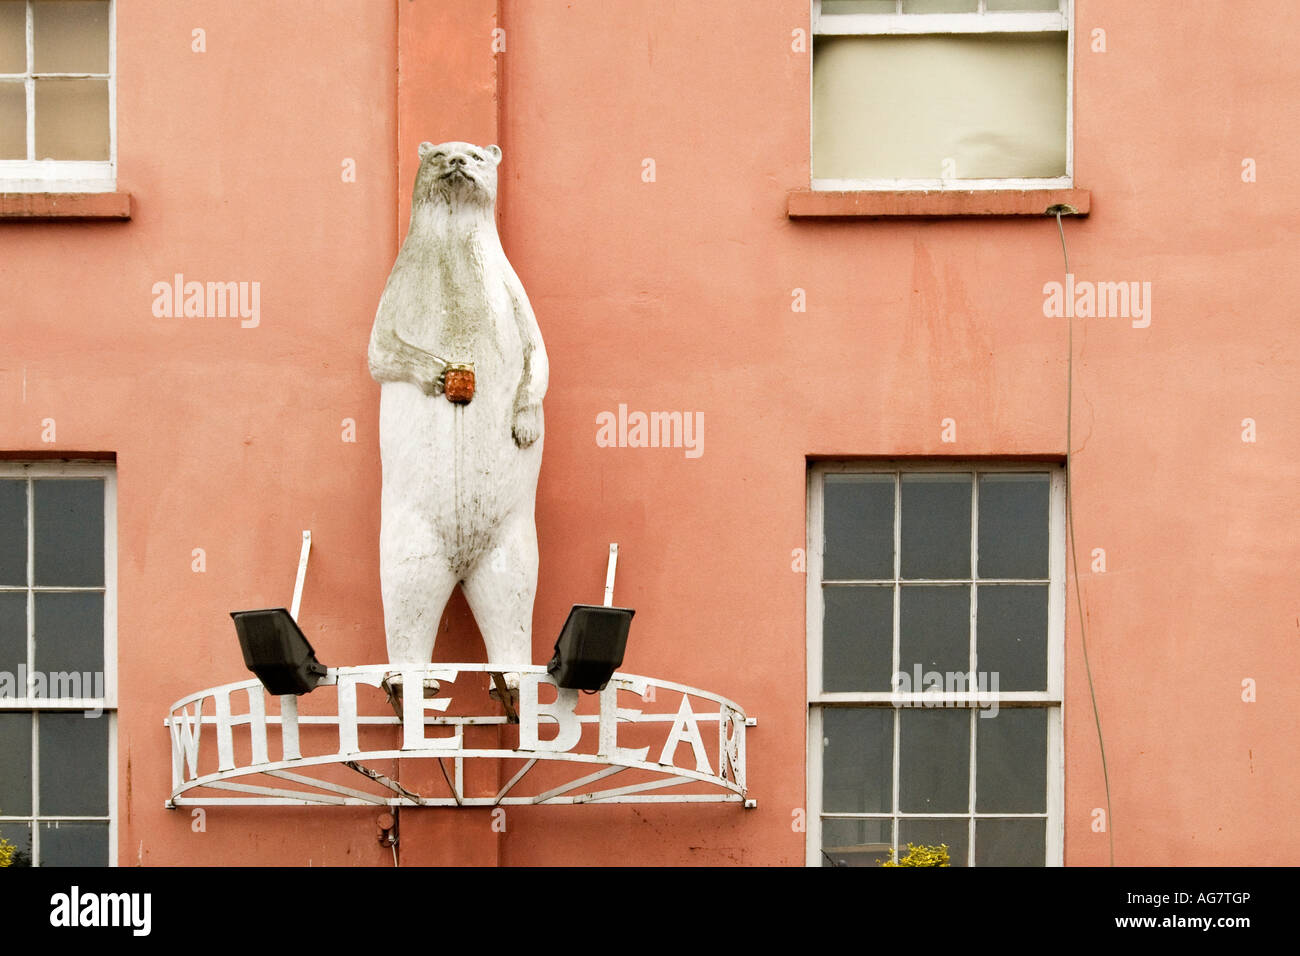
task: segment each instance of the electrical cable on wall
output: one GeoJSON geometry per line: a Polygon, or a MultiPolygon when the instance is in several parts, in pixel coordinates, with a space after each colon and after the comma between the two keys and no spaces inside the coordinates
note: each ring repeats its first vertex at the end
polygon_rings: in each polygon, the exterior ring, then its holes
{"type": "MultiPolygon", "coordinates": [[[[1104,780],[1106,805],[1106,827],[1109,840],[1110,866],[1114,866],[1113,816],[1112,812],[1108,770],[1104,746],[1104,741],[1086,640],[1086,624],[1080,588],[1072,503],[1073,471],[1072,467],[1073,371],[1073,309],[1067,311],[1068,334],[1066,442],[1066,507],[1069,545],[1084,662],[1096,728],[1104,780]]],[[[1058,226],[1066,274],[1071,274],[1062,220],[1062,214],[1076,215],[1078,210],[1067,204],[1057,204],[1048,208],[1047,214],[1055,214],[1058,226]]]]}

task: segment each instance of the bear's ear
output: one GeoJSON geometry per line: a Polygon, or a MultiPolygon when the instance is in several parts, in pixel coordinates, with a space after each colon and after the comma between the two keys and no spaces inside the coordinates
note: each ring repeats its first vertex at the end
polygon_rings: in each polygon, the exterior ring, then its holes
{"type": "Polygon", "coordinates": [[[418,150],[418,154],[421,161],[427,158],[427,156],[435,150],[435,145],[427,141],[420,143],[418,150]]]}
{"type": "Polygon", "coordinates": [[[502,152],[498,145],[493,144],[486,147],[486,151],[492,155],[497,165],[501,162],[502,152]]]}

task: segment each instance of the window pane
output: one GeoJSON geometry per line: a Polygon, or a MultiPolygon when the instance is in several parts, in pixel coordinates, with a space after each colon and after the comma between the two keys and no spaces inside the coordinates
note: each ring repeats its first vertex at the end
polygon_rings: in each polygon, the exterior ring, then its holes
{"type": "MultiPolygon", "coordinates": [[[[27,505],[26,482],[22,480],[0,480],[0,585],[23,586],[27,584],[26,570],[27,560],[27,505]]],[[[0,117],[0,129],[3,129],[3,117],[0,117]]],[[[3,97],[2,86],[0,86],[0,97],[3,97]]]]}
{"type": "Polygon", "coordinates": [[[813,71],[813,175],[817,178],[868,179],[921,178],[934,179],[1061,178],[1066,172],[1067,46],[1066,33],[896,36],[821,36],[815,40],[813,71]]]}
{"type": "Polygon", "coordinates": [[[35,57],[35,69],[39,72],[107,73],[109,68],[108,15],[108,0],[37,0],[33,7],[33,33],[35,57]]]}
{"type": "Polygon", "coordinates": [[[824,486],[824,541],[823,580],[894,579],[894,475],[826,475],[824,486]]]}
{"type": "Polygon", "coordinates": [[[906,578],[964,578],[970,576],[971,476],[967,474],[914,474],[901,477],[901,577],[906,578]]]}
{"type": "Polygon", "coordinates": [[[841,812],[855,813],[892,811],[893,708],[823,708],[823,810],[828,813],[841,812]]]}
{"type": "Polygon", "coordinates": [[[986,8],[988,12],[1021,11],[1059,12],[1059,0],[986,0],[986,8]]]}
{"type": "Polygon", "coordinates": [[[917,685],[915,670],[918,665],[923,678],[927,671],[967,673],[970,669],[969,635],[970,625],[970,588],[966,586],[903,586],[900,597],[900,671],[909,677],[900,690],[921,693],[925,688],[917,685]]]}
{"type": "Polygon", "coordinates": [[[0,160],[23,160],[27,158],[26,137],[26,104],[24,84],[20,81],[0,81],[0,160]]]}
{"type": "Polygon", "coordinates": [[[917,14],[933,13],[978,12],[978,0],[903,0],[903,12],[917,14]]]}
{"type": "Polygon", "coordinates": [[[35,584],[43,586],[103,586],[104,579],[104,481],[93,480],[38,480],[33,482],[35,538],[34,544],[35,584]]]}
{"type": "Polygon", "coordinates": [[[976,823],[975,858],[977,866],[1045,866],[1046,846],[1046,821],[1042,819],[978,819],[976,823]]]}
{"type": "Polygon", "coordinates": [[[13,816],[26,815],[32,813],[32,755],[31,750],[32,718],[30,713],[0,713],[0,815],[13,816]]]}
{"type": "Polygon", "coordinates": [[[976,761],[977,765],[976,807],[979,812],[1033,813],[1046,811],[1046,758],[1047,710],[1042,708],[1019,708],[1001,707],[994,717],[981,716],[977,720],[976,761]]]}
{"type": "Polygon", "coordinates": [[[919,819],[904,819],[900,821],[899,846],[899,858],[907,856],[906,844],[910,842],[917,846],[935,846],[946,843],[949,854],[949,865],[953,867],[967,866],[969,837],[967,819],[949,819],[932,820],[919,819]]]}
{"type": "Polygon", "coordinates": [[[998,674],[998,691],[1045,691],[1047,687],[1048,587],[1044,585],[981,585],[978,590],[977,631],[977,659],[979,671],[998,674]]]}
{"type": "Polygon", "coordinates": [[[13,845],[15,851],[10,860],[9,866],[13,868],[31,867],[32,863],[31,854],[31,825],[27,823],[6,822],[0,824],[0,836],[9,843],[13,845]]]}
{"type": "Polygon", "coordinates": [[[823,590],[824,612],[823,635],[823,690],[827,692],[856,691],[887,691],[891,690],[893,615],[893,586],[825,586],[823,590]]]}
{"type": "MultiPolygon", "coordinates": [[[[45,674],[47,681],[52,681],[51,675],[67,672],[97,674],[103,671],[104,653],[103,594],[95,592],[72,593],[36,593],[35,601],[35,669],[45,674]]],[[[58,693],[56,688],[50,686],[47,692],[50,696],[79,696],[72,693],[58,693]]],[[[84,687],[82,696],[97,696],[92,687],[84,687]]],[[[76,683],[81,684],[86,678],[80,678],[76,683]]]]}
{"type": "Polygon", "coordinates": [[[35,86],[35,143],[37,159],[92,161],[105,161],[109,159],[108,85],[106,80],[88,79],[37,79],[35,86]]]}
{"type": "Polygon", "coordinates": [[[889,851],[892,846],[892,820],[852,820],[829,818],[822,820],[823,866],[875,866],[889,858],[889,851]]]}
{"type": "Polygon", "coordinates": [[[1031,578],[1044,579],[1048,577],[1049,493],[1049,477],[1045,474],[986,474],[979,477],[979,524],[978,565],[980,578],[1031,578]]]}
{"type": "Polygon", "coordinates": [[[39,719],[39,809],[42,816],[64,816],[107,815],[108,734],[109,718],[102,715],[91,719],[80,713],[59,713],[43,712],[39,719]]]}
{"type": "Polygon", "coordinates": [[[40,824],[40,867],[80,866],[109,866],[108,823],[77,823],[61,822],[40,824]]]}
{"type": "MultiPolygon", "coordinates": [[[[0,698],[10,693],[15,697],[25,696],[24,688],[17,686],[19,664],[27,665],[27,592],[2,592],[0,596],[0,698]],[[11,691],[7,686],[7,677],[15,683],[11,691]]],[[[0,815],[4,809],[0,805],[0,815]]]]}
{"type": "Polygon", "coordinates": [[[26,69],[26,57],[25,6],[23,0],[0,0],[0,73],[24,73],[26,69]]]}
{"type": "Polygon", "coordinates": [[[902,709],[900,713],[900,812],[967,812],[969,808],[969,764],[971,711],[966,709],[902,709]]]}

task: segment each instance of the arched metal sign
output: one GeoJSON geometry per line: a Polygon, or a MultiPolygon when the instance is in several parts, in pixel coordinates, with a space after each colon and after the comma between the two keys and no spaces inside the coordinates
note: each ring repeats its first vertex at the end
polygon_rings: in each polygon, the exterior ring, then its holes
{"type": "Polygon", "coordinates": [[[558,688],[542,666],[522,667],[517,729],[505,715],[469,715],[456,706],[457,686],[499,669],[486,664],[438,664],[414,668],[374,665],[330,668],[317,690],[304,697],[270,697],[257,679],[210,688],[177,700],[165,721],[172,742],[172,792],[166,806],[277,805],[487,806],[543,804],[689,802],[737,802],[754,806],[746,797],[745,754],[746,728],[755,724],[736,703],[713,693],[640,675],[615,674],[603,691],[584,700],[577,691],[558,688]],[[384,677],[400,673],[404,687],[417,688],[430,678],[441,683],[440,695],[429,699],[406,694],[401,713],[359,714],[359,692],[382,703],[384,677]],[[470,792],[466,785],[466,763],[479,760],[507,761],[496,793],[470,792]],[[400,760],[402,769],[419,760],[435,761],[441,772],[432,791],[427,785],[431,774],[374,766],[400,760]],[[424,793],[402,783],[402,775],[420,777],[424,793]],[[471,741],[468,736],[489,736],[495,724],[497,741],[471,741]]]}

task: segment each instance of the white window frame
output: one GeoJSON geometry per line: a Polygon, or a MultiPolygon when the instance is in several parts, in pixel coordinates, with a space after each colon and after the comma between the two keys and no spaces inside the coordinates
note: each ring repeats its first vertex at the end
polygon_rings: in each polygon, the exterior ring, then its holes
{"type": "Polygon", "coordinates": [[[902,178],[895,179],[873,178],[860,179],[812,178],[810,187],[816,191],[943,191],[1055,189],[1073,188],[1074,105],[1074,0],[1059,0],[1058,12],[1013,11],[1009,12],[986,12],[986,0],[979,0],[979,12],[940,14],[902,14],[902,0],[896,0],[896,14],[821,14],[822,0],[812,0],[811,34],[813,38],[813,53],[809,58],[809,145],[810,165],[813,160],[813,131],[814,113],[812,71],[817,36],[869,35],[882,36],[990,33],[1065,33],[1067,49],[1066,136],[1066,173],[1063,177],[986,179],[902,178]]]}
{"type": "MultiPolygon", "coordinates": [[[[897,708],[935,702],[968,708],[995,703],[1000,707],[1019,704],[1040,707],[1047,711],[1046,835],[1046,865],[1063,866],[1064,822],[1064,770],[1063,717],[1066,554],[1065,475],[1063,466],[1050,462],[1002,462],[994,460],[882,460],[814,462],[808,467],[807,500],[807,734],[806,864],[822,866],[823,711],[827,706],[868,706],[897,708]],[[1050,473],[1048,531],[1049,535],[1047,690],[1043,692],[1024,691],[952,693],[824,692],[822,665],[824,508],[822,479],[829,474],[917,474],[921,473],[998,474],[1022,472],[1050,473]]],[[[933,819],[948,816],[973,821],[986,817],[1042,816],[1042,814],[980,813],[975,810],[976,763],[972,760],[968,812],[954,814],[900,813],[897,804],[900,745],[896,720],[892,770],[895,788],[892,812],[833,815],[866,819],[933,819]]],[[[899,673],[898,648],[901,496],[896,482],[894,504],[895,597],[892,673],[899,673]]],[[[978,480],[972,480],[971,576],[977,575],[978,480]]],[[[971,591],[971,646],[974,651],[978,593],[971,591]]],[[[968,839],[969,864],[973,865],[975,840],[968,839]]],[[[898,825],[892,827],[895,850],[907,850],[898,846],[898,825]]],[[[906,579],[911,585],[925,582],[906,579]]]]}
{"type": "Polygon", "coordinates": [[[84,73],[34,72],[34,33],[33,0],[25,0],[26,68],[22,73],[0,73],[0,81],[22,80],[25,84],[27,123],[26,134],[27,158],[23,160],[0,160],[0,192],[113,192],[116,188],[117,157],[116,48],[116,0],[108,0],[108,32],[109,54],[108,73],[84,73]],[[109,130],[109,159],[104,161],[41,160],[35,159],[35,82],[37,78],[106,79],[108,84],[109,130]]]}
{"type": "Polygon", "coordinates": [[[0,461],[0,479],[26,479],[28,483],[28,551],[27,558],[28,578],[25,586],[0,586],[4,592],[25,591],[28,595],[27,618],[27,659],[34,661],[34,593],[44,590],[67,592],[104,592],[104,697],[98,698],[0,697],[0,712],[33,712],[32,783],[32,813],[25,815],[8,815],[0,806],[0,823],[31,825],[31,849],[34,865],[38,865],[41,824],[53,822],[108,822],[108,866],[117,867],[118,808],[117,749],[117,511],[116,466],[110,462],[60,461],[22,462],[0,461]],[[103,587],[36,587],[33,579],[34,549],[33,498],[30,484],[33,479],[71,479],[100,477],[104,482],[104,538],[105,572],[103,587]],[[59,817],[39,814],[39,768],[38,725],[40,713],[91,711],[103,710],[97,719],[108,720],[107,816],[59,817]]]}

